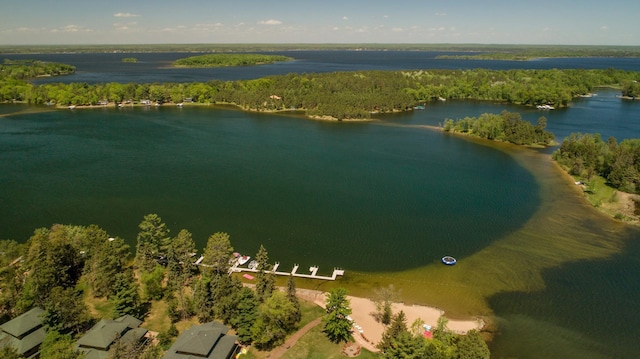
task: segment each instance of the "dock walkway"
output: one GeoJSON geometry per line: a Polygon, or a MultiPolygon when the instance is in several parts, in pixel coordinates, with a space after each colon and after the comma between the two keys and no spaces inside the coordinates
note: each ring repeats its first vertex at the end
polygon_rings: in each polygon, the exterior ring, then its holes
{"type": "MultiPolygon", "coordinates": [[[[334,268],[331,276],[317,275],[319,268],[318,266],[313,266],[309,268],[309,274],[298,273],[299,265],[295,264],[293,268],[290,272],[278,271],[280,264],[281,263],[277,262],[274,265],[272,270],[264,271],[267,273],[271,273],[277,275],[287,276],[291,275],[296,277],[325,280],[336,280],[338,276],[344,275],[344,270],[342,269],[334,268]]],[[[236,260],[228,272],[232,273],[251,272],[256,273],[261,271],[259,270],[240,266],[236,260]]],[[[208,266],[202,263],[204,257],[202,256],[193,264],[201,266],[208,266]]]]}

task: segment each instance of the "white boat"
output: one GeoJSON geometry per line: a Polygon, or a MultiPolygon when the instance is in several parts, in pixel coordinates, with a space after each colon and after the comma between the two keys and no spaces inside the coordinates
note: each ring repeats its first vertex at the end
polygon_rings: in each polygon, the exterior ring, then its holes
{"type": "Polygon", "coordinates": [[[550,105],[545,104],[543,105],[537,105],[536,107],[541,110],[553,110],[556,108],[550,105]]]}
{"type": "Polygon", "coordinates": [[[251,256],[241,255],[237,257],[238,263],[238,265],[243,265],[249,261],[250,257],[251,256]]]}
{"type": "Polygon", "coordinates": [[[442,263],[446,265],[455,265],[457,261],[454,257],[450,256],[446,256],[442,257],[442,263]]]}

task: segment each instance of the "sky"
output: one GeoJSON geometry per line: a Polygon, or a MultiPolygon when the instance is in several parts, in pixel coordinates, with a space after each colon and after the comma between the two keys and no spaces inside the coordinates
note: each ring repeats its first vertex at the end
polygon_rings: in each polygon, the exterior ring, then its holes
{"type": "Polygon", "coordinates": [[[597,45],[640,45],[640,0],[452,0],[446,1],[416,0],[206,0],[100,0],[0,0],[0,45],[87,44],[232,43],[412,43],[535,44],[597,45]]]}

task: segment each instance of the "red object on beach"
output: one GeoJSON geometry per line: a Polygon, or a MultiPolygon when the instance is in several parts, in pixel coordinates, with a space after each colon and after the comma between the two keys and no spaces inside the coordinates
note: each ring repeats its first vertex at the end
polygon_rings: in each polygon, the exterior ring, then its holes
{"type": "Polygon", "coordinates": [[[428,331],[424,331],[423,336],[428,339],[432,339],[433,337],[433,336],[432,332],[428,331]]]}
{"type": "Polygon", "coordinates": [[[254,277],[248,274],[243,274],[243,277],[249,280],[253,280],[254,278],[254,277]]]}

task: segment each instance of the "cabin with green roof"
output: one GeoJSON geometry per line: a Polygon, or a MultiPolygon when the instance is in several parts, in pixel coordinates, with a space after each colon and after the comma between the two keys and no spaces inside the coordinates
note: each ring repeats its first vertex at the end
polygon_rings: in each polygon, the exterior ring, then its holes
{"type": "Polygon", "coordinates": [[[40,346],[46,336],[46,332],[43,326],[42,314],[44,314],[44,310],[36,307],[5,323],[0,326],[0,349],[9,346],[13,346],[19,355],[26,358],[38,358],[40,346]]]}
{"type": "Polygon", "coordinates": [[[193,359],[197,358],[214,359],[227,359],[234,358],[240,349],[237,343],[237,336],[227,334],[230,329],[223,324],[218,322],[210,322],[200,325],[195,325],[185,331],[178,337],[176,341],[166,353],[162,359],[193,359]]]}
{"type": "Polygon", "coordinates": [[[112,320],[102,319],[97,323],[83,336],[76,342],[76,350],[84,353],[86,359],[106,359],[110,348],[118,339],[122,342],[139,343],[143,344],[146,343],[148,330],[139,327],[143,321],[128,315],[112,320]]]}

